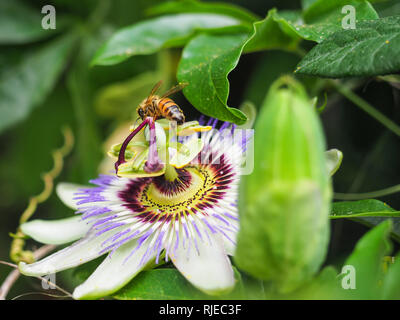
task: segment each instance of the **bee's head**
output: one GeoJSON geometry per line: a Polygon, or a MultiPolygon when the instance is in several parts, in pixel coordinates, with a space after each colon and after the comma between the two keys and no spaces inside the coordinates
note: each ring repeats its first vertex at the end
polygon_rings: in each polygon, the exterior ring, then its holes
{"type": "Polygon", "coordinates": [[[139,106],[137,110],[137,112],[141,119],[144,120],[145,114],[145,113],[142,107],[139,106]]]}

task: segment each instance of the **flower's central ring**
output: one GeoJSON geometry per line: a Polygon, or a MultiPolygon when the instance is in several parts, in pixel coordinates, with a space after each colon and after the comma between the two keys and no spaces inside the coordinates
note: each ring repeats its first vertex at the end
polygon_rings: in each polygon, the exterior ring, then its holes
{"type": "MultiPolygon", "coordinates": [[[[192,165],[184,167],[186,169],[177,169],[177,178],[172,181],[166,179],[165,175],[151,178],[143,178],[134,180],[127,188],[119,193],[119,197],[123,200],[125,207],[129,208],[137,217],[146,219],[166,216],[169,218],[178,217],[182,214],[186,215],[191,214],[206,213],[205,208],[213,208],[226,191],[227,185],[232,181],[211,165],[207,166],[192,165]]],[[[230,171],[226,165],[223,165],[227,173],[230,171]]]]}
{"type": "Polygon", "coordinates": [[[158,211],[166,214],[174,213],[183,209],[187,210],[190,209],[206,198],[207,191],[212,187],[212,178],[207,170],[203,170],[197,167],[187,167],[183,170],[178,170],[178,177],[173,181],[169,181],[163,176],[156,177],[153,182],[145,187],[141,195],[141,202],[143,206],[157,208],[158,211]]]}

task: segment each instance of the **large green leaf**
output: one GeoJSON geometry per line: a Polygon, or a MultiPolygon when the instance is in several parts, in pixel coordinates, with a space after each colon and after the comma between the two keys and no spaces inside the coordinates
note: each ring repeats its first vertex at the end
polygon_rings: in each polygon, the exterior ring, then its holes
{"type": "Polygon", "coordinates": [[[180,46],[187,42],[198,30],[215,29],[240,25],[240,21],[235,18],[218,14],[189,13],[185,14],[180,14],[164,16],[147,20],[122,29],[115,33],[97,52],[92,61],[92,65],[110,65],[119,63],[134,55],[152,54],[163,48],[180,46]]]}
{"type": "Polygon", "coordinates": [[[41,103],[46,97],[53,87],[64,67],[68,61],[68,56],[73,46],[75,38],[72,34],[52,42],[32,53],[27,54],[17,65],[9,67],[0,76],[0,131],[25,118],[30,112],[33,107],[41,103]]]}
{"type": "Polygon", "coordinates": [[[342,8],[347,5],[353,6],[356,10],[356,15],[357,21],[372,19],[377,19],[378,17],[376,12],[372,6],[368,1],[364,0],[316,0],[313,4],[309,6],[307,10],[304,11],[304,18],[307,23],[314,23],[323,22],[327,24],[340,24],[338,25],[341,29],[341,24],[342,18],[346,15],[342,13],[342,8]]]}
{"type": "Polygon", "coordinates": [[[190,84],[183,90],[185,97],[189,100],[194,107],[204,114],[222,120],[233,122],[237,124],[242,124],[246,121],[246,117],[240,110],[228,107],[227,102],[229,91],[229,83],[226,76],[236,67],[243,49],[244,44],[248,38],[248,34],[220,35],[209,35],[203,34],[196,37],[190,41],[183,51],[182,57],[178,69],[177,77],[180,82],[186,82],[190,84]]]}
{"type": "Polygon", "coordinates": [[[278,49],[295,50],[297,46],[299,39],[294,32],[292,32],[286,28],[276,17],[277,12],[276,9],[271,9],[268,13],[265,19],[258,21],[253,24],[254,31],[251,37],[244,47],[244,52],[251,52],[263,50],[278,49]]]}
{"type": "Polygon", "coordinates": [[[180,1],[169,1],[150,8],[148,11],[149,14],[154,15],[159,15],[175,13],[199,12],[206,13],[214,13],[221,14],[234,17],[244,22],[251,23],[255,21],[259,20],[259,17],[251,12],[245,9],[235,5],[227,3],[212,3],[202,2],[195,0],[182,0],[180,1]]]}
{"type": "Polygon", "coordinates": [[[203,293],[190,284],[181,274],[177,269],[166,267],[143,271],[122,289],[112,296],[115,298],[122,300],[150,299],[157,300],[175,300],[198,299],[238,299],[243,298],[243,291],[240,273],[234,268],[235,277],[237,282],[234,291],[227,295],[223,295],[219,297],[211,297],[203,293]]]}
{"type": "Polygon", "coordinates": [[[350,256],[348,257],[343,265],[342,273],[338,275],[335,269],[331,267],[327,267],[315,278],[307,284],[291,294],[282,296],[276,296],[272,295],[271,298],[280,299],[369,299],[400,299],[400,255],[393,259],[395,264],[391,265],[392,258],[387,256],[391,251],[391,245],[388,238],[391,230],[391,221],[386,221],[368,232],[359,240],[350,256]],[[347,283],[348,278],[343,278],[350,276],[349,270],[352,266],[354,272],[352,280],[354,281],[355,288],[347,288],[343,287],[343,282],[347,283]]]}
{"type": "Polygon", "coordinates": [[[18,0],[14,0],[12,1],[0,1],[0,44],[18,44],[31,42],[51,36],[58,32],[59,26],[57,24],[57,29],[43,29],[41,22],[44,15],[41,14],[39,9],[34,9],[26,5],[25,3],[18,0]]]}
{"type": "Polygon", "coordinates": [[[269,299],[302,300],[324,300],[343,299],[343,291],[340,286],[340,282],[338,280],[338,273],[336,269],[331,266],[327,266],[315,277],[313,279],[297,290],[291,293],[283,295],[279,295],[273,294],[269,295],[267,294],[269,299]]]}
{"type": "Polygon", "coordinates": [[[388,220],[381,223],[365,235],[357,244],[353,252],[343,265],[352,265],[356,273],[356,289],[352,290],[344,290],[344,298],[363,299],[382,299],[386,300],[391,299],[400,299],[400,253],[396,257],[388,256],[391,252],[392,246],[389,240],[389,233],[393,234],[392,225],[392,221],[388,220]]]}
{"type": "Polygon", "coordinates": [[[393,226],[391,236],[392,234],[393,239],[400,243],[400,221],[399,217],[354,217],[356,218],[352,218],[352,220],[359,222],[371,228],[378,225],[383,222],[387,220],[391,220],[393,226]]]}
{"type": "Polygon", "coordinates": [[[343,30],[342,24],[342,20],[345,16],[341,10],[346,5],[351,5],[355,8],[357,23],[364,20],[379,19],[378,15],[374,9],[368,1],[360,0],[317,0],[303,13],[300,11],[284,11],[274,13],[274,19],[278,22],[289,32],[296,34],[303,39],[317,42],[321,42],[335,32],[343,30]]]}
{"type": "Polygon", "coordinates": [[[400,14],[400,2],[397,0],[386,0],[384,1],[378,1],[378,3],[374,5],[375,8],[379,14],[380,17],[385,17],[389,16],[398,15],[400,14]]]}
{"type": "Polygon", "coordinates": [[[295,50],[299,39],[286,34],[280,27],[278,23],[273,20],[273,15],[276,10],[271,10],[265,19],[255,22],[253,26],[253,32],[251,35],[244,33],[217,35],[199,35],[191,40],[183,50],[182,58],[178,68],[177,79],[182,82],[188,82],[189,86],[184,89],[184,93],[186,97],[196,109],[205,114],[223,120],[233,122],[237,124],[243,124],[246,120],[245,115],[237,109],[228,107],[227,102],[229,91],[229,83],[227,79],[228,74],[235,68],[243,51],[249,52],[272,49],[278,49],[295,50]]]}
{"type": "Polygon", "coordinates": [[[150,270],[141,272],[138,276],[122,289],[116,293],[113,297],[117,299],[124,300],[148,299],[157,300],[166,300],[199,299],[204,298],[204,295],[195,288],[180,274],[178,270],[171,268],[160,268],[158,269],[150,270]]]}
{"type": "Polygon", "coordinates": [[[297,69],[298,73],[317,76],[334,78],[350,76],[372,76],[400,72],[400,29],[400,16],[395,16],[376,20],[359,22],[356,29],[339,31],[331,35],[324,41],[313,48],[304,58],[300,63],[297,69]]]}
{"type": "Polygon", "coordinates": [[[356,273],[356,288],[351,290],[346,290],[346,297],[358,299],[375,299],[381,297],[381,288],[379,283],[383,278],[383,258],[391,252],[391,245],[388,239],[392,226],[391,221],[386,221],[369,231],[357,244],[349,258],[345,261],[344,266],[353,266],[356,273]]]}

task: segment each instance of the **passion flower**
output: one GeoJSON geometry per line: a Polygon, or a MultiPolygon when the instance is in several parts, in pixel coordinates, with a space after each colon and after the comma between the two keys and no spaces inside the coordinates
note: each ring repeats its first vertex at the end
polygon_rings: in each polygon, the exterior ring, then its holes
{"type": "Polygon", "coordinates": [[[149,126],[150,140],[148,144],[139,138],[129,141],[123,146],[126,150],[123,158],[119,155],[122,145],[114,146],[109,153],[120,160],[117,166],[118,175],[102,175],[91,182],[95,187],[84,187],[65,183],[59,184],[57,190],[60,197],[66,204],[77,210],[79,216],[57,221],[44,221],[38,220],[26,223],[21,226],[24,233],[41,242],[60,244],[80,239],[69,246],[33,264],[20,263],[19,268],[23,274],[35,276],[49,274],[77,266],[103,255],[109,254],[87,280],[74,290],[73,297],[77,299],[96,298],[111,294],[121,288],[146,267],[159,263],[162,259],[171,260],[178,270],[195,286],[206,293],[215,294],[230,290],[234,285],[233,270],[228,256],[234,252],[238,227],[237,197],[241,157],[249,136],[237,138],[242,132],[229,123],[224,123],[217,129],[217,120],[211,119],[205,127],[197,123],[178,128],[178,138],[175,144],[163,144],[157,132],[157,143],[151,131],[162,128],[165,123],[159,122],[154,126],[149,126]],[[167,152],[167,163],[162,163],[155,151],[167,152]],[[231,137],[231,144],[227,143],[227,134],[231,137]],[[197,132],[211,130],[200,136],[197,132]]]}

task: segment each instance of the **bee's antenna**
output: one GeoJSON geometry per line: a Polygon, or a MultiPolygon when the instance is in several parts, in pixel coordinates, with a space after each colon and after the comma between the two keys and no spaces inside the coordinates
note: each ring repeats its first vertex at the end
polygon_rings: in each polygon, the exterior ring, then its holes
{"type": "Polygon", "coordinates": [[[133,128],[134,127],[135,128],[137,123],[139,119],[142,119],[140,118],[142,117],[138,116],[135,121],[134,124],[133,128]]]}

